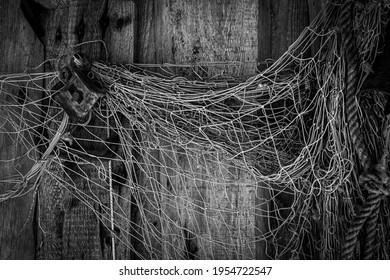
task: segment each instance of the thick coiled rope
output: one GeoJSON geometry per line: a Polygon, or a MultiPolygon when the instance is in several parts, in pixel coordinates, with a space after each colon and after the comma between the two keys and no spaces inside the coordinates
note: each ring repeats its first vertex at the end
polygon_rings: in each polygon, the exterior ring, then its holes
{"type": "Polygon", "coordinates": [[[387,165],[389,152],[388,148],[390,143],[390,128],[389,130],[390,120],[388,116],[385,123],[384,134],[385,141],[380,161],[375,165],[369,171],[362,174],[359,179],[360,186],[369,193],[368,194],[363,206],[359,211],[350,227],[345,239],[344,248],[342,256],[343,259],[352,259],[358,236],[364,226],[365,241],[362,258],[367,259],[372,259],[374,254],[374,248],[379,210],[381,201],[384,197],[389,196],[389,179],[387,175],[387,165]]]}
{"type": "MultiPolygon", "coordinates": [[[[360,125],[358,115],[358,106],[357,97],[359,77],[359,65],[360,67],[359,54],[353,31],[354,13],[353,15],[355,1],[352,0],[344,2],[341,8],[340,22],[346,68],[345,87],[345,103],[346,115],[350,137],[363,172],[359,179],[360,186],[366,190],[368,194],[362,208],[358,212],[351,225],[345,237],[341,259],[352,259],[353,257],[359,234],[361,233],[363,226],[365,226],[365,242],[362,258],[369,259],[373,258],[377,222],[380,203],[383,196],[388,193],[383,187],[388,180],[382,176],[387,172],[383,169],[387,164],[387,152],[384,152],[381,161],[373,167],[373,161],[365,144],[363,135],[360,129],[360,125]]],[[[387,142],[383,150],[387,151],[387,142]]]]}
{"type": "Polygon", "coordinates": [[[384,135],[385,141],[380,161],[373,167],[373,172],[361,175],[360,180],[364,188],[369,192],[369,196],[367,198],[365,207],[372,210],[367,218],[365,226],[365,243],[363,255],[364,259],[372,259],[374,254],[374,248],[380,204],[383,198],[389,195],[389,188],[388,190],[389,179],[387,175],[387,166],[389,151],[390,134],[389,125],[390,125],[389,116],[387,116],[384,128],[384,135]]]}

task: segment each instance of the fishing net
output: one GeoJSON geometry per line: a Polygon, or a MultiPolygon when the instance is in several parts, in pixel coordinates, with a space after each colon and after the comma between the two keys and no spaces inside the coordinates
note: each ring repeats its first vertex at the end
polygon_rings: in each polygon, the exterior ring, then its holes
{"type": "MultiPolygon", "coordinates": [[[[365,194],[359,186],[359,175],[363,168],[359,165],[346,116],[346,71],[349,67],[343,45],[342,4],[328,2],[325,8],[280,58],[262,72],[246,77],[242,75],[243,63],[198,63],[194,65],[114,65],[93,61],[88,78],[106,91],[81,123],[71,119],[53,97],[64,88],[59,81],[60,72],[11,74],[1,75],[1,100],[0,139],[10,144],[14,157],[1,157],[3,173],[1,183],[8,186],[0,196],[2,202],[32,192],[37,200],[37,221],[40,238],[39,251],[43,258],[82,258],[83,254],[93,258],[186,259],[253,259],[257,258],[324,259],[337,259],[345,248],[344,239],[365,201],[365,194]],[[32,166],[26,174],[22,172],[22,165],[32,166]]],[[[387,6],[379,1],[353,6],[353,29],[347,31],[354,34],[361,64],[357,75],[358,91],[362,87],[384,39],[387,6]]],[[[359,94],[357,105],[365,143],[375,162],[380,159],[384,145],[386,96],[382,92],[373,90],[359,94]]],[[[389,258],[389,221],[387,199],[380,199],[371,233],[372,258],[389,258]]],[[[358,229],[359,238],[353,240],[353,257],[360,257],[360,246],[365,246],[366,235],[358,229]]],[[[75,63],[82,64],[82,56],[73,56],[75,63]]]]}

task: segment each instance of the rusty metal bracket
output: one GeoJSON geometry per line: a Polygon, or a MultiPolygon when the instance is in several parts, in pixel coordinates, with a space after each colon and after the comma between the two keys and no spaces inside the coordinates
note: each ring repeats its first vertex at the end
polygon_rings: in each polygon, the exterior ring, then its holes
{"type": "Polygon", "coordinates": [[[68,58],[68,62],[60,69],[60,78],[64,86],[62,89],[53,96],[55,101],[63,108],[70,118],[75,120],[79,123],[85,123],[89,116],[93,107],[96,103],[105,93],[104,89],[100,88],[89,79],[88,75],[91,66],[91,62],[87,55],[83,54],[76,54],[68,58]]]}

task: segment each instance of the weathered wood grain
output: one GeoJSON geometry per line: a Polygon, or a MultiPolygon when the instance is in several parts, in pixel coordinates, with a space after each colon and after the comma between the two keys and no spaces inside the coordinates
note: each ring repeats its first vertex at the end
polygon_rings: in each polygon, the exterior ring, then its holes
{"type": "MultiPolygon", "coordinates": [[[[105,48],[102,49],[101,55],[101,59],[117,64],[127,64],[133,62],[135,41],[136,11],[135,1],[122,0],[118,1],[113,0],[109,0],[101,14],[99,23],[103,40],[107,49],[108,57],[106,57],[105,48]]],[[[137,254],[134,253],[134,243],[138,243],[138,238],[132,235],[133,222],[132,217],[132,200],[134,200],[131,188],[134,184],[133,180],[134,176],[132,170],[127,170],[127,176],[128,180],[123,186],[119,186],[120,189],[116,189],[116,195],[117,195],[115,212],[121,214],[114,217],[115,223],[120,230],[118,233],[118,239],[116,239],[116,259],[127,259],[136,258],[137,254]]],[[[128,146],[128,152],[134,153],[132,147],[132,139],[127,139],[127,143],[121,143],[128,146]]],[[[132,128],[128,122],[122,122],[123,129],[131,130],[132,128]]],[[[102,249],[106,252],[112,252],[111,243],[102,249]]],[[[118,153],[123,159],[123,150],[119,149],[118,153]]],[[[122,170],[120,176],[124,176],[125,171],[118,166],[118,169],[122,170]]],[[[119,163],[114,160],[113,164],[114,168],[119,163]]]]}
{"type": "MultiPolygon", "coordinates": [[[[52,232],[61,231],[61,254],[50,254],[50,248],[46,248],[50,242],[50,235],[47,235],[43,232],[38,234],[39,242],[43,244],[42,254],[40,254],[40,258],[45,259],[57,258],[70,259],[97,259],[102,258],[102,254],[100,246],[99,225],[98,219],[94,213],[83,203],[78,203],[70,207],[63,205],[60,206],[61,211],[57,211],[52,215],[48,217],[44,217],[38,216],[37,220],[42,222],[44,227],[51,229],[52,232]],[[60,225],[58,220],[63,221],[60,225]]],[[[101,39],[101,36],[93,37],[97,34],[100,34],[96,26],[99,19],[99,12],[104,6],[104,1],[70,1],[67,6],[57,7],[49,11],[48,18],[45,19],[46,24],[45,29],[45,55],[47,59],[52,59],[52,63],[47,66],[48,70],[58,70],[57,64],[61,56],[75,51],[74,46],[86,40],[101,39]]],[[[61,201],[71,205],[72,195],[75,190],[83,190],[85,181],[81,178],[74,178],[73,187],[68,187],[66,190],[53,192],[40,192],[40,208],[45,209],[57,201],[61,201]]],[[[96,43],[86,45],[76,49],[78,51],[84,51],[93,59],[100,58],[101,44],[96,43]]],[[[67,177],[65,172],[60,170],[58,176],[63,178],[67,177]]],[[[60,184],[53,184],[53,187],[62,188],[65,187],[60,184]]],[[[96,204],[92,203],[91,208],[99,208],[96,204]]]]}
{"type": "Polygon", "coordinates": [[[255,70],[257,57],[257,24],[258,6],[256,1],[205,1],[194,0],[190,1],[146,1],[140,5],[139,13],[138,38],[138,61],[161,63],[194,64],[204,62],[237,61],[246,63],[240,68],[232,67],[228,74],[239,76],[243,74],[253,74],[255,70]]]}
{"type": "MultiPolygon", "coordinates": [[[[259,0],[259,70],[263,70],[275,60],[279,58],[299,36],[305,27],[309,25],[310,21],[309,16],[309,10],[311,11],[311,15],[314,16],[313,1],[299,0],[273,1],[267,1],[259,0]]],[[[289,194],[280,193],[273,191],[272,185],[260,184],[257,189],[256,198],[256,238],[257,242],[256,249],[256,258],[260,259],[285,258],[290,258],[289,253],[282,253],[291,241],[292,235],[289,231],[288,227],[285,227],[281,235],[274,237],[269,235],[264,239],[266,233],[269,233],[279,226],[278,221],[272,218],[274,209],[286,209],[280,213],[287,213],[293,199],[289,194]]],[[[283,219],[287,217],[286,216],[280,217],[283,219]]]]}
{"type": "MultiPolygon", "coordinates": [[[[58,60],[62,55],[72,53],[76,51],[85,53],[93,60],[108,60],[113,63],[127,63],[132,62],[134,41],[133,33],[135,21],[135,7],[133,1],[111,1],[107,0],[95,1],[78,0],[70,1],[65,5],[56,6],[50,10],[45,27],[46,58],[53,60],[48,69],[57,69],[58,60]]],[[[89,201],[89,207],[82,203],[78,203],[63,213],[62,236],[62,259],[83,259],[112,258],[111,235],[106,227],[111,228],[109,213],[102,210],[99,204],[102,203],[109,208],[109,195],[107,182],[100,181],[97,171],[90,166],[81,166],[82,174],[88,174],[86,178],[75,178],[74,190],[82,190],[87,181],[91,180],[91,189],[87,188],[86,193],[91,192],[97,197],[98,201],[89,201]],[[107,185],[105,191],[97,185],[107,185]]],[[[123,215],[131,216],[130,192],[125,189],[121,194],[122,198],[115,199],[115,211],[124,211],[123,215]]],[[[118,238],[129,242],[130,222],[115,215],[114,220],[120,230],[118,238]]],[[[116,239],[116,258],[123,259],[130,258],[130,249],[122,242],[116,239]]],[[[98,125],[99,120],[94,120],[85,128],[94,134],[96,139],[107,139],[107,130],[95,128],[91,125],[98,125]]],[[[108,160],[90,160],[94,166],[99,166],[103,163],[105,168],[108,169],[108,160]]],[[[59,217],[52,217],[52,221],[46,221],[48,225],[53,224],[59,217]]],[[[45,197],[40,201],[50,203],[50,199],[58,199],[45,197]]],[[[62,196],[72,196],[72,191],[67,190],[62,196]]],[[[80,133],[79,138],[91,137],[80,133]]],[[[113,168],[117,168],[115,159],[113,159],[113,168]]],[[[119,193],[116,187],[114,197],[119,193]]]]}
{"type": "MultiPolygon", "coordinates": [[[[255,186],[250,184],[246,174],[241,174],[236,170],[223,163],[224,159],[220,159],[218,164],[205,161],[207,168],[195,170],[198,164],[193,155],[185,155],[176,147],[171,147],[165,142],[166,147],[156,156],[160,161],[160,175],[157,179],[161,184],[161,204],[164,210],[153,214],[157,221],[164,221],[160,226],[164,245],[160,254],[161,258],[223,259],[254,258],[254,213],[247,209],[254,209],[255,186]],[[168,170],[178,162],[184,172],[198,173],[199,179],[185,179],[168,170]],[[208,178],[212,182],[224,182],[216,185],[207,182],[208,178]]],[[[195,65],[203,62],[238,61],[244,63],[239,67],[224,68],[226,74],[234,76],[251,75],[255,73],[258,51],[257,27],[258,5],[257,1],[139,1],[138,13],[137,44],[136,61],[142,63],[170,63],[195,65]]],[[[222,71],[216,67],[209,67],[203,75],[209,76],[222,71]]],[[[191,78],[191,72],[184,72],[179,73],[191,78]]]]}
{"type": "Polygon", "coordinates": [[[281,54],[285,52],[288,48],[298,37],[304,28],[309,24],[308,11],[308,5],[306,0],[289,0],[285,1],[272,1],[271,12],[273,14],[271,22],[271,29],[272,39],[271,37],[272,45],[272,58],[277,59],[281,54]]]}
{"type": "Polygon", "coordinates": [[[258,71],[262,71],[267,68],[267,60],[272,58],[272,53],[271,49],[272,45],[272,40],[271,21],[272,15],[271,10],[272,12],[271,5],[272,5],[271,0],[259,0],[258,3],[259,7],[258,28],[258,71]]]}
{"type": "MultiPolygon", "coordinates": [[[[0,1],[0,32],[3,39],[0,43],[0,71],[19,72],[46,59],[54,59],[51,64],[46,64],[46,70],[56,70],[58,59],[61,55],[74,51],[73,46],[89,41],[97,42],[84,44],[75,50],[87,53],[92,59],[107,59],[111,62],[125,64],[133,61],[143,63],[172,63],[193,65],[204,62],[231,61],[243,62],[239,66],[207,67],[199,68],[197,74],[203,77],[218,74],[222,71],[233,76],[254,75],[258,61],[260,70],[264,69],[264,63],[268,58],[277,59],[290,45],[319,10],[318,1],[307,0],[287,0],[283,1],[257,0],[234,1],[168,0],[127,1],[101,0],[91,1],[85,0],[34,0],[50,11],[45,21],[45,53],[18,9],[19,1],[0,1]],[[105,45],[95,40],[104,40],[105,45]]],[[[263,218],[272,207],[267,186],[252,185],[250,176],[228,165],[225,159],[220,159],[218,164],[214,164],[215,159],[187,155],[169,143],[161,143],[161,147],[148,155],[156,165],[152,171],[152,178],[145,177],[139,169],[130,170],[128,186],[140,185],[152,191],[150,196],[131,196],[131,189],[126,186],[116,204],[132,220],[114,217],[124,230],[118,235],[130,244],[130,248],[117,243],[117,258],[205,259],[266,258],[269,252],[261,237],[271,226],[263,218]],[[184,179],[173,172],[178,162],[183,170],[198,173],[199,179],[184,179]],[[142,223],[141,214],[148,223],[147,227],[142,223]],[[208,179],[219,184],[207,183],[208,179]]],[[[41,258],[111,258],[111,244],[103,236],[102,223],[88,207],[81,203],[66,212],[57,211],[52,215],[42,216],[40,221],[49,225],[63,215],[63,223],[59,226],[66,242],[61,244],[61,254],[49,255],[50,245],[43,250],[41,258]]],[[[31,209],[32,197],[27,197],[0,204],[0,224],[0,258],[34,258],[34,240],[31,220],[22,231],[23,240],[18,237],[31,209]],[[16,221],[9,227],[9,220],[16,221]]],[[[40,205],[45,210],[66,195],[60,191],[47,192],[42,187],[40,205]]],[[[0,140],[1,158],[13,157],[23,150],[4,148],[11,145],[12,139],[3,136],[0,140]]],[[[99,194],[99,199],[107,205],[108,193],[96,189],[92,183],[93,191],[99,194]]],[[[85,167],[84,173],[91,173],[90,178],[103,185],[93,168],[85,167]]],[[[184,68],[177,73],[192,78],[198,77],[184,68]]],[[[10,166],[0,168],[2,179],[9,170],[10,166]]],[[[82,188],[87,181],[77,178],[77,187],[82,188]]],[[[29,162],[20,163],[22,172],[28,170],[29,162]]],[[[38,234],[38,247],[45,238],[42,234],[38,234]]],[[[108,215],[101,212],[100,216],[107,220],[108,215]]],[[[93,204],[94,210],[99,212],[98,204],[93,204]]],[[[11,187],[2,185],[0,191],[11,187]]],[[[48,237],[45,244],[51,244],[48,237]]],[[[54,233],[57,228],[50,228],[54,233]]]]}
{"type": "MultiPolygon", "coordinates": [[[[21,1],[0,1],[0,73],[19,73],[24,72],[27,68],[31,68],[39,65],[43,60],[43,46],[36,37],[28,23],[25,19],[19,7],[21,1]]],[[[12,199],[5,202],[0,202],[0,259],[33,259],[35,255],[35,241],[33,223],[34,212],[35,208],[34,204],[33,193],[32,192],[22,197],[12,199]]],[[[0,168],[0,180],[6,180],[19,172],[25,175],[31,167],[33,162],[24,155],[28,148],[31,149],[33,145],[26,147],[20,140],[22,136],[32,142],[27,133],[20,135],[14,134],[11,136],[1,133],[0,136],[0,157],[2,161],[0,168]],[[20,157],[15,161],[6,161],[20,157]]],[[[7,115],[0,110],[0,123],[5,125],[5,129],[11,133],[15,133],[14,129],[6,122],[7,115]]],[[[13,188],[14,184],[6,183],[0,183],[0,194],[13,188]]],[[[41,93],[29,91],[29,98],[36,100],[41,97],[41,93]]],[[[23,117],[32,122],[39,122],[29,114],[24,113],[23,117]]],[[[37,113],[39,109],[37,106],[29,106],[27,109],[37,113]]],[[[22,115],[22,105],[16,111],[22,115]]],[[[7,99],[7,101],[16,104],[15,100],[7,99]]],[[[16,97],[19,91],[12,90],[16,97]]],[[[42,67],[36,71],[43,71],[42,67]]],[[[23,82],[19,85],[23,88],[23,82]]]]}
{"type": "MultiPolygon", "coordinates": [[[[113,63],[126,64],[133,62],[135,38],[136,12],[136,7],[134,1],[123,0],[115,1],[112,0],[107,2],[106,14],[103,14],[100,23],[103,32],[102,37],[107,46],[108,54],[107,60],[113,63]]],[[[104,54],[102,52],[102,58],[105,59],[104,54]]]]}

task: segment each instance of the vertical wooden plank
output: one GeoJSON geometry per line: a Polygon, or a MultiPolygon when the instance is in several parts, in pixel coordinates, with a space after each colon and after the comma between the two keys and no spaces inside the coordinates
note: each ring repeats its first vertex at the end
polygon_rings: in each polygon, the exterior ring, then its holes
{"type": "MultiPolygon", "coordinates": [[[[135,36],[136,14],[136,7],[134,1],[122,0],[117,1],[111,0],[107,4],[107,9],[103,14],[100,22],[102,29],[103,40],[106,44],[109,56],[108,59],[111,63],[124,64],[132,63],[134,55],[135,36]]],[[[101,54],[102,58],[104,58],[104,53],[101,54]]]]}
{"type": "MultiPolygon", "coordinates": [[[[50,11],[48,18],[46,20],[45,32],[46,58],[50,59],[54,59],[52,64],[47,67],[51,70],[57,70],[57,61],[62,55],[78,51],[86,53],[92,59],[100,59],[102,43],[85,44],[75,49],[72,48],[76,45],[83,42],[101,39],[102,35],[99,23],[100,18],[104,10],[105,4],[105,0],[97,1],[78,0],[76,1],[69,1],[67,6],[59,6],[50,11]]],[[[63,206],[64,213],[58,215],[63,215],[62,242],[63,245],[61,258],[68,259],[101,259],[103,254],[100,241],[99,222],[97,217],[93,210],[98,213],[99,206],[96,202],[86,201],[92,204],[88,207],[85,203],[70,203],[71,207],[63,206]]],[[[90,178],[76,177],[71,183],[74,187],[69,187],[62,194],[64,202],[67,197],[72,197],[75,189],[89,191],[97,193],[98,189],[94,183],[90,183],[91,189],[83,187],[89,184],[89,180],[96,181],[97,174],[89,172],[90,168],[87,166],[81,166],[79,171],[85,174],[90,174],[90,178]]],[[[44,198],[40,201],[50,202],[52,200],[57,200],[60,198],[54,197],[44,198]]],[[[54,221],[47,221],[49,225],[57,223],[54,221]]],[[[92,162],[99,166],[100,162],[92,162]]],[[[50,258],[48,255],[41,258],[50,258]]],[[[43,234],[43,242],[45,242],[45,237],[43,234]]],[[[49,194],[40,193],[44,196],[49,194]]],[[[59,217],[52,217],[56,220],[59,217]]],[[[62,177],[66,178],[65,173],[62,177]]]]}
{"type": "MultiPolygon", "coordinates": [[[[309,16],[310,24],[325,7],[325,0],[320,1],[316,0],[307,0],[308,6],[309,16]]],[[[311,52],[312,56],[313,55],[318,52],[320,45],[320,43],[317,39],[316,41],[312,43],[311,52]]]]}
{"type": "Polygon", "coordinates": [[[272,58],[276,59],[287,50],[290,45],[296,40],[302,31],[309,23],[308,5],[307,1],[303,0],[288,0],[286,1],[272,1],[272,13],[275,15],[272,18],[272,58]]]}
{"type": "MultiPolygon", "coordinates": [[[[63,184],[66,175],[62,163],[52,162],[47,168],[46,172],[42,176],[39,188],[38,197],[38,210],[36,215],[36,219],[39,226],[37,230],[37,259],[65,259],[63,247],[64,247],[63,238],[64,234],[63,230],[65,214],[67,208],[64,204],[65,198],[68,193],[63,184]]],[[[51,59],[45,66],[45,71],[57,71],[57,66],[58,58],[67,52],[68,46],[68,34],[67,29],[69,9],[68,11],[68,4],[59,6],[54,1],[38,2],[49,10],[43,22],[45,34],[44,38],[45,52],[45,59],[51,59]]],[[[61,120],[62,115],[56,118],[48,124],[50,130],[56,130],[61,120]]],[[[53,116],[58,113],[60,108],[48,108],[48,115],[53,116]]],[[[49,139],[53,136],[49,134],[49,139]]]]}
{"type": "Polygon", "coordinates": [[[321,11],[325,6],[326,1],[324,0],[319,0],[321,1],[315,0],[307,0],[309,15],[310,22],[312,22],[314,19],[321,11]]]}
{"type": "MultiPolygon", "coordinates": [[[[261,55],[259,70],[264,70],[267,66],[263,61],[269,58],[275,60],[279,58],[299,36],[305,27],[309,25],[310,21],[309,14],[312,10],[307,3],[315,2],[317,1],[295,0],[265,1],[259,0],[259,56],[261,55]]],[[[291,195],[272,191],[272,185],[260,183],[257,189],[256,196],[256,259],[270,259],[275,258],[277,252],[283,251],[285,246],[290,242],[291,236],[288,229],[284,229],[282,236],[275,237],[279,240],[277,243],[280,248],[275,247],[276,241],[269,238],[265,239],[265,235],[277,227],[279,222],[272,218],[272,212],[275,207],[281,209],[289,209],[293,200],[291,195]]],[[[290,258],[289,254],[284,253],[276,257],[280,258],[290,258]]],[[[280,211],[287,215],[287,211],[280,211]]]]}
{"type": "Polygon", "coordinates": [[[38,242],[37,247],[37,259],[49,259],[51,260],[63,258],[63,228],[64,208],[63,201],[65,190],[66,190],[62,183],[64,172],[60,163],[56,162],[51,162],[47,167],[41,181],[38,194],[38,210],[36,214],[39,227],[38,226],[37,239],[38,242]]]}
{"type": "MultiPolygon", "coordinates": [[[[138,192],[136,199],[137,208],[134,208],[133,217],[134,226],[132,234],[137,237],[138,241],[134,240],[133,245],[139,258],[151,259],[162,259],[164,258],[161,234],[161,221],[159,217],[159,208],[162,201],[159,197],[161,193],[160,174],[160,153],[158,149],[146,150],[147,154],[138,155],[137,160],[141,163],[137,180],[140,188],[145,188],[145,192],[138,192]],[[153,163],[152,167],[144,163],[148,162],[153,163]]],[[[162,31],[164,28],[162,21],[162,6],[164,1],[147,0],[147,1],[137,1],[137,28],[136,32],[137,36],[136,47],[136,51],[134,59],[137,63],[162,63],[162,31]]],[[[137,137],[138,146],[146,139],[140,139],[137,137]]]]}
{"type": "Polygon", "coordinates": [[[140,63],[156,63],[156,51],[157,47],[156,45],[158,33],[155,30],[158,23],[155,9],[155,1],[151,0],[145,1],[137,1],[137,22],[136,35],[137,39],[136,44],[136,50],[134,58],[135,62],[140,63]]]}
{"type": "MultiPolygon", "coordinates": [[[[43,46],[36,37],[33,31],[28,23],[25,19],[19,7],[21,1],[0,1],[0,50],[0,73],[19,73],[23,72],[28,68],[34,67],[40,64],[43,59],[43,46]]],[[[5,202],[0,202],[0,259],[33,259],[35,256],[35,239],[33,225],[33,218],[34,204],[32,192],[22,197],[11,199],[5,202]]],[[[0,171],[0,193],[4,193],[8,190],[13,188],[14,184],[4,182],[19,172],[25,175],[31,167],[33,163],[27,156],[23,156],[27,149],[33,147],[25,147],[18,139],[16,135],[10,136],[5,133],[0,133],[0,159],[5,161],[1,162],[0,171]],[[15,161],[7,161],[18,157],[22,157],[15,161]]],[[[0,122],[8,132],[15,132],[13,128],[7,124],[7,114],[1,110],[0,115],[0,122]]],[[[22,104],[16,109],[18,114],[27,120],[38,122],[38,120],[30,117],[25,113],[22,113],[22,104]]],[[[31,100],[37,100],[41,97],[41,93],[33,93],[29,92],[31,100]]],[[[31,107],[25,108],[38,114],[38,107],[31,107]]],[[[8,102],[17,103],[2,95],[1,99],[6,98],[8,102]]],[[[28,131],[22,135],[28,138],[28,131]]],[[[17,91],[13,90],[13,94],[18,95],[17,91]]],[[[36,71],[43,71],[42,67],[36,71]]],[[[33,139],[29,138],[29,142],[33,139]]]]}
{"type": "MultiPolygon", "coordinates": [[[[109,63],[124,64],[132,63],[134,55],[136,15],[136,7],[134,1],[122,0],[109,0],[101,14],[99,22],[102,36],[108,53],[108,59],[109,63]]],[[[131,259],[133,250],[131,247],[134,240],[131,233],[132,231],[131,216],[132,200],[131,188],[134,184],[133,179],[134,174],[127,174],[128,181],[123,185],[119,185],[114,196],[114,211],[119,214],[114,216],[114,223],[117,229],[115,241],[116,253],[116,259],[131,259]]],[[[123,149],[119,149],[118,154],[112,161],[113,170],[119,170],[119,176],[123,176],[125,172],[123,169],[124,153],[123,149]]],[[[111,243],[107,243],[103,246],[103,250],[108,257],[112,258],[112,248],[111,243]]],[[[127,121],[121,124],[124,129],[132,129],[127,121]]],[[[107,201],[109,206],[109,198],[106,191],[103,198],[107,201]]],[[[101,55],[101,59],[107,59],[102,48],[101,55]]],[[[132,140],[128,139],[128,143],[121,143],[124,145],[131,145],[132,140]]],[[[111,219],[105,214],[107,221],[111,219]]],[[[110,228],[108,221],[105,225],[110,228]]],[[[128,150],[133,152],[131,146],[128,150]]]]}
{"type": "MultiPolygon", "coordinates": [[[[65,259],[102,259],[105,254],[102,245],[99,217],[95,214],[99,213],[100,204],[92,200],[94,194],[98,194],[100,190],[100,186],[108,186],[100,179],[97,171],[98,167],[104,168],[101,161],[97,160],[91,159],[89,165],[77,165],[76,168],[78,175],[73,178],[73,184],[75,189],[70,193],[75,201],[74,194],[79,191],[91,196],[84,199],[83,203],[72,203],[72,207],[68,208],[65,212],[63,234],[64,244],[63,251],[65,259]]],[[[69,1],[68,11],[69,9],[67,30],[68,36],[67,47],[72,47],[78,44],[102,39],[102,32],[98,23],[105,8],[105,0],[94,1],[82,0],[69,1]]],[[[82,45],[75,50],[87,54],[93,61],[101,58],[102,45],[98,42],[82,45]]],[[[96,130],[94,130],[92,126],[86,126],[86,130],[90,130],[103,140],[106,136],[106,130],[100,128],[100,133],[96,130]]],[[[100,125],[105,126],[103,123],[98,121],[95,125],[100,125]]],[[[97,196],[99,201],[105,200],[101,196],[97,196]]]]}
{"type": "MultiPolygon", "coordinates": [[[[256,242],[255,245],[255,259],[269,259],[267,252],[269,250],[267,242],[265,238],[266,233],[271,230],[268,217],[270,212],[269,210],[271,194],[269,188],[266,184],[259,183],[256,188],[255,203],[255,231],[254,233],[256,242]]],[[[272,59],[272,5],[271,0],[258,0],[259,10],[258,37],[258,70],[263,71],[268,67],[269,59],[272,59]]]]}
{"type": "MultiPolygon", "coordinates": [[[[275,33],[275,47],[273,48],[275,51],[273,55],[277,58],[282,55],[299,36],[305,27],[309,25],[309,14],[307,0],[289,0],[287,1],[280,1],[275,19],[277,21],[275,33]]],[[[273,197],[275,197],[275,207],[280,208],[281,219],[286,219],[290,213],[290,209],[294,201],[294,197],[291,193],[281,192],[273,192],[273,197]]],[[[293,237],[292,231],[288,229],[288,224],[282,231],[276,246],[278,254],[276,257],[282,259],[287,259],[292,257],[292,252],[286,250],[293,237]]],[[[275,218],[275,226],[279,226],[275,218]]]]}
{"type": "MultiPolygon", "coordinates": [[[[215,164],[207,163],[208,168],[196,170],[199,165],[194,155],[181,152],[177,147],[172,147],[170,152],[160,150],[159,161],[162,165],[160,170],[163,175],[158,178],[161,186],[163,212],[170,213],[170,223],[163,215],[160,219],[166,224],[161,225],[163,241],[170,245],[162,248],[164,258],[174,258],[179,256],[187,258],[225,259],[230,258],[254,258],[254,214],[243,209],[254,207],[254,186],[247,184],[248,178],[237,170],[230,168],[228,162],[215,164]],[[191,174],[197,172],[198,179],[177,174],[172,170],[179,161],[183,172],[191,174]],[[209,180],[213,182],[223,181],[224,184],[213,185],[205,182],[209,180]]],[[[257,47],[258,41],[257,34],[258,1],[188,1],[142,1],[139,5],[139,24],[138,29],[137,62],[146,63],[162,63],[193,64],[205,62],[232,61],[246,62],[239,67],[224,69],[226,74],[236,76],[255,74],[258,52],[257,47]]],[[[209,67],[205,76],[211,76],[216,73],[220,73],[221,69],[209,67]]],[[[191,73],[182,73],[191,79],[191,73]]]]}
{"type": "MultiPolygon", "coordinates": [[[[55,59],[49,68],[53,70],[57,68],[56,62],[61,55],[77,51],[85,53],[93,60],[107,59],[111,62],[123,64],[132,62],[134,53],[134,31],[136,11],[134,1],[120,1],[102,0],[96,1],[79,0],[70,1],[65,5],[57,6],[51,10],[47,19],[45,29],[46,57],[55,59]],[[74,46],[85,42],[87,42],[74,50],[74,46]],[[100,42],[90,42],[104,39],[105,45],[100,42]]],[[[63,221],[63,239],[62,258],[88,259],[105,258],[112,258],[111,235],[106,227],[111,228],[109,212],[102,211],[102,207],[110,207],[108,188],[108,183],[100,179],[98,170],[92,166],[99,166],[107,171],[108,165],[108,160],[101,160],[87,159],[92,164],[78,166],[81,176],[77,175],[73,180],[74,188],[96,197],[98,201],[84,201],[90,203],[90,209],[83,203],[73,203],[71,208],[65,210],[63,221]]],[[[130,258],[129,238],[130,224],[129,220],[131,215],[130,187],[114,186],[115,193],[114,208],[116,213],[120,213],[121,217],[115,214],[114,221],[116,228],[116,259],[126,259],[130,258]]],[[[87,124],[86,128],[99,137],[103,139],[107,137],[107,129],[97,129],[87,124]]],[[[112,169],[124,172],[120,162],[123,152],[119,149],[118,158],[112,159],[112,169]]],[[[73,196],[72,192],[66,191],[62,195],[65,201],[67,196],[73,196]]],[[[106,126],[103,122],[94,120],[91,125],[97,125],[106,126]]],[[[43,197],[42,201],[50,204],[50,198],[43,197]]],[[[46,221],[49,225],[54,222],[46,221]]],[[[52,200],[59,199],[52,196],[52,200]]],[[[114,124],[110,120],[110,126],[114,124]]]]}
{"type": "Polygon", "coordinates": [[[271,22],[272,24],[271,16],[272,18],[271,0],[259,0],[258,3],[259,14],[258,21],[258,71],[262,71],[267,68],[267,60],[272,57],[271,45],[272,31],[272,27],[271,22]]]}
{"type": "MultiPolygon", "coordinates": [[[[83,0],[69,1],[69,14],[67,32],[68,30],[68,46],[71,47],[78,44],[102,39],[102,31],[99,22],[106,6],[106,0],[93,1],[83,0]]],[[[90,44],[84,44],[78,48],[79,51],[88,54],[89,57],[94,60],[101,58],[102,45],[98,42],[90,44]]]]}
{"type": "Polygon", "coordinates": [[[46,48],[45,53],[47,59],[57,59],[52,66],[52,70],[56,70],[57,65],[55,65],[61,55],[77,51],[85,53],[93,60],[100,59],[103,45],[99,42],[83,44],[76,49],[72,47],[84,42],[89,42],[102,39],[102,29],[100,24],[100,20],[106,8],[106,0],[93,1],[83,0],[77,0],[71,1],[66,5],[61,5],[50,11],[45,23],[45,44],[46,48]]]}
{"type": "Polygon", "coordinates": [[[280,1],[259,0],[259,54],[260,70],[264,70],[264,62],[268,59],[278,59],[298,37],[305,27],[309,25],[311,19],[315,17],[316,13],[321,9],[319,1],[292,0],[280,1]]]}

